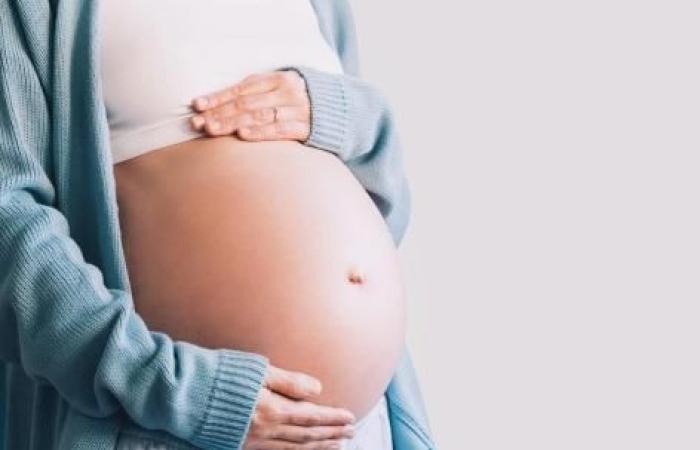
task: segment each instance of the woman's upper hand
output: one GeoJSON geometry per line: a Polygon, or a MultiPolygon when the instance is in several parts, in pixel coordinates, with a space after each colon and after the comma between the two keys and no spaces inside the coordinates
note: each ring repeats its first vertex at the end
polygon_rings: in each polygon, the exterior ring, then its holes
{"type": "Polygon", "coordinates": [[[314,378],[301,373],[286,371],[270,365],[257,403],[256,408],[244,445],[244,450],[302,450],[315,449],[322,450],[341,449],[341,439],[348,439],[353,437],[355,417],[351,412],[344,409],[318,405],[307,400],[321,393],[321,383],[314,378]]]}
{"type": "Polygon", "coordinates": [[[311,108],[309,96],[304,78],[292,69],[252,75],[224,90],[194,99],[191,106],[197,113],[191,119],[191,124],[196,130],[205,132],[208,136],[220,136],[237,134],[240,139],[252,141],[273,140],[288,140],[307,141],[311,132],[311,108]]]}

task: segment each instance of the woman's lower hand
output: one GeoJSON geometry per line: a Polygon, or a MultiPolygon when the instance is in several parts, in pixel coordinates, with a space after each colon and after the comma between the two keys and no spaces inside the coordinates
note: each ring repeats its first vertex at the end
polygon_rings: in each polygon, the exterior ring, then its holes
{"type": "Polygon", "coordinates": [[[352,438],[354,431],[355,416],[345,409],[317,405],[307,400],[321,393],[321,383],[314,378],[297,372],[292,372],[270,366],[260,393],[255,412],[244,445],[244,450],[329,450],[341,448],[341,440],[352,438]]]}
{"type": "Polygon", "coordinates": [[[307,141],[311,132],[311,108],[309,96],[304,78],[295,71],[287,70],[251,75],[239,83],[221,91],[193,99],[192,106],[197,113],[190,119],[193,128],[210,136],[221,136],[235,134],[241,139],[251,141],[278,140],[288,140],[307,141]]]}

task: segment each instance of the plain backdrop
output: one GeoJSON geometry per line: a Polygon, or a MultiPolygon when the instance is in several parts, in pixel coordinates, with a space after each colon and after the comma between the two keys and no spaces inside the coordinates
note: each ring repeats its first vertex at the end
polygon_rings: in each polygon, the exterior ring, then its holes
{"type": "Polygon", "coordinates": [[[381,88],[391,101],[404,145],[406,168],[414,195],[413,218],[400,250],[410,297],[410,340],[436,440],[442,450],[700,449],[700,8],[697,1],[656,0],[520,1],[457,1],[353,0],[365,77],[381,88]]]}

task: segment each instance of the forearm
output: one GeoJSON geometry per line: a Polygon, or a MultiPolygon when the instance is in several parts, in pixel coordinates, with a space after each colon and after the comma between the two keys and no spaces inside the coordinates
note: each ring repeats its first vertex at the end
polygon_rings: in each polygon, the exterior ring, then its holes
{"type": "Polygon", "coordinates": [[[164,430],[196,444],[208,444],[213,448],[229,448],[240,439],[251,415],[267,362],[264,357],[235,351],[206,349],[184,342],[174,342],[165,334],[149,331],[134,310],[131,296],[126,292],[105,288],[99,270],[84,261],[76,244],[65,236],[65,222],[56,210],[29,201],[26,194],[18,193],[9,198],[5,193],[0,211],[0,312],[0,353],[5,361],[20,364],[29,376],[51,384],[73,407],[90,416],[107,417],[121,408],[143,427],[164,430]],[[211,446],[212,428],[219,425],[227,436],[215,446],[211,446]],[[228,424],[214,423],[218,414],[231,420],[228,424]]]}
{"type": "Polygon", "coordinates": [[[71,237],[66,217],[56,207],[56,192],[45,168],[50,158],[49,108],[44,89],[16,30],[11,28],[8,13],[1,8],[0,27],[3,44],[0,48],[0,359],[20,365],[27,375],[56,389],[70,406],[89,416],[107,417],[122,409],[142,427],[165,430],[198,446],[215,449],[238,448],[251,419],[267,366],[267,359],[259,355],[228,350],[207,349],[184,342],[175,342],[163,333],[149,331],[135,310],[130,292],[106,288],[100,269],[86,261],[81,250],[71,237]]]}

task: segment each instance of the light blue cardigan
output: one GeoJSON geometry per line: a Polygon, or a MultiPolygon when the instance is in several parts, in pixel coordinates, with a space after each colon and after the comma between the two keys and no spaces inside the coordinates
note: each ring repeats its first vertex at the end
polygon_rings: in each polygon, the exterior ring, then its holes
{"type": "MultiPolygon", "coordinates": [[[[6,449],[111,449],[127,417],[143,428],[165,431],[206,449],[238,449],[247,430],[268,362],[265,356],[228,349],[210,349],[171,339],[165,334],[149,331],[134,309],[121,241],[107,125],[98,71],[98,0],[0,0],[0,354],[6,422],[6,449]]],[[[380,93],[358,77],[358,57],[351,12],[346,0],[314,0],[314,5],[323,34],[340,56],[347,74],[340,76],[295,66],[308,82],[313,114],[312,135],[306,144],[338,155],[364,186],[385,219],[397,246],[405,233],[410,211],[410,196],[403,170],[401,151],[390,110],[380,93]]],[[[411,358],[407,351],[387,391],[395,448],[401,450],[434,448],[411,358]]]]}

